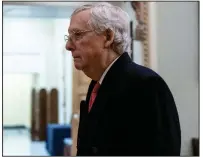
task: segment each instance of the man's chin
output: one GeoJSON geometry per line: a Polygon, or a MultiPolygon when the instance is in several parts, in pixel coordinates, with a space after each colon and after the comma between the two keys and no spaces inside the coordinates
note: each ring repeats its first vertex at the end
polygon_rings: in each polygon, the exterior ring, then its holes
{"type": "Polygon", "coordinates": [[[74,64],[76,69],[78,70],[82,70],[82,66],[80,65],[74,64]]]}

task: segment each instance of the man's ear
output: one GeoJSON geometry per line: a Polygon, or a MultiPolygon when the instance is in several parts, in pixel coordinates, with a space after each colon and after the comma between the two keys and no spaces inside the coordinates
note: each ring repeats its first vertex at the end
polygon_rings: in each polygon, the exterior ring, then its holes
{"type": "Polygon", "coordinates": [[[114,32],[112,30],[108,29],[107,29],[105,33],[106,37],[105,46],[106,48],[110,47],[113,42],[114,38],[114,32]]]}

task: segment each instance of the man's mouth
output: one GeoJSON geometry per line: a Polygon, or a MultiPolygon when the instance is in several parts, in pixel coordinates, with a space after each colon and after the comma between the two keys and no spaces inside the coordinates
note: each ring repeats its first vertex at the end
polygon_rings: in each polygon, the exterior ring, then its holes
{"type": "Polygon", "coordinates": [[[74,60],[79,59],[81,58],[79,57],[73,57],[74,60]]]}

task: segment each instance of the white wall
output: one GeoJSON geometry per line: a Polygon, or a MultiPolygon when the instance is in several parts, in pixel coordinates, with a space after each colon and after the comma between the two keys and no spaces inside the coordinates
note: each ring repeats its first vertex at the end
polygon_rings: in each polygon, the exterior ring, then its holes
{"type": "Polygon", "coordinates": [[[46,46],[44,45],[47,45],[49,40],[50,40],[50,36],[52,36],[52,34],[50,34],[51,26],[53,25],[50,25],[51,21],[50,20],[42,19],[35,19],[35,20],[27,18],[4,18],[3,23],[3,29],[4,33],[3,40],[3,48],[4,54],[7,53],[18,53],[39,54],[44,52],[45,50],[46,52],[46,46]]]}
{"type": "MultiPolygon", "coordinates": [[[[63,73],[62,68],[63,64],[64,36],[67,32],[69,21],[69,19],[39,18],[4,18],[4,31],[3,41],[4,65],[4,73],[12,73],[21,74],[25,73],[30,74],[38,73],[40,75],[37,79],[37,88],[45,88],[49,90],[52,88],[56,88],[59,89],[59,122],[62,123],[64,122],[63,115],[63,110],[62,106],[63,100],[63,87],[62,81],[63,73]]],[[[64,53],[67,53],[66,58],[68,61],[66,64],[66,88],[67,92],[66,93],[67,117],[66,121],[69,122],[70,121],[72,105],[71,100],[72,99],[71,92],[72,88],[71,84],[72,78],[72,73],[71,68],[72,64],[71,60],[71,56],[67,51],[64,53]]]]}
{"type": "Polygon", "coordinates": [[[199,133],[198,130],[199,126],[198,121],[199,112],[198,107],[198,90],[199,86],[198,77],[198,15],[198,6],[197,2],[156,2],[156,21],[154,21],[156,24],[156,28],[157,36],[153,39],[157,39],[156,43],[157,53],[157,65],[158,73],[165,79],[173,93],[177,106],[179,113],[182,132],[182,155],[191,155],[191,137],[199,137],[199,133]]]}
{"type": "Polygon", "coordinates": [[[31,100],[31,90],[33,81],[32,79],[32,75],[30,74],[4,74],[3,79],[3,105],[4,103],[3,110],[3,125],[9,126],[18,125],[24,125],[29,128],[30,128],[31,120],[31,104],[30,106],[31,100]]]}
{"type": "Polygon", "coordinates": [[[18,72],[24,72],[26,68],[28,72],[37,72],[41,74],[40,85],[42,86],[46,86],[46,63],[44,57],[45,53],[49,51],[49,47],[54,44],[50,44],[52,37],[53,39],[52,26],[52,21],[45,19],[39,19],[19,18],[4,18],[3,25],[3,54],[7,56],[4,64],[4,72],[10,72],[18,70],[18,72]]]}
{"type": "Polygon", "coordinates": [[[4,73],[40,73],[42,66],[40,63],[42,59],[43,58],[39,55],[13,55],[9,56],[3,56],[3,69],[4,73]]]}

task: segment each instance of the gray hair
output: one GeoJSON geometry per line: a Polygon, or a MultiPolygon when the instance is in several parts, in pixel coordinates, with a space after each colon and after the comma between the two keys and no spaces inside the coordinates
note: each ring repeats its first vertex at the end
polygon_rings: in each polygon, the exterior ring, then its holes
{"type": "Polygon", "coordinates": [[[88,20],[88,25],[97,33],[101,33],[104,31],[109,29],[114,32],[114,39],[112,45],[112,49],[117,53],[121,55],[122,53],[126,52],[131,53],[130,46],[131,41],[129,27],[129,17],[127,13],[125,12],[119,7],[106,2],[101,2],[103,3],[100,3],[84,5],[78,8],[73,12],[72,16],[82,11],[90,9],[91,15],[89,22],[88,20]]]}

